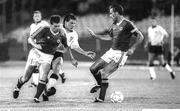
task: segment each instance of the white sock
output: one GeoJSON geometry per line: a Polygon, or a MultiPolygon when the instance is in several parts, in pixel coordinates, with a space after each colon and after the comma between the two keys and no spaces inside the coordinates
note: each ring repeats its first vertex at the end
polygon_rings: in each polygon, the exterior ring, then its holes
{"type": "Polygon", "coordinates": [[[59,74],[60,74],[64,73],[63,68],[63,59],[61,57],[59,69],[59,74]]]}
{"type": "Polygon", "coordinates": [[[154,67],[149,67],[150,77],[154,78],[155,79],[156,79],[156,75],[154,67]]]}
{"type": "Polygon", "coordinates": [[[64,72],[61,68],[59,71],[59,74],[65,73],[64,72]]]}
{"type": "Polygon", "coordinates": [[[167,64],[166,63],[165,68],[170,72],[172,72],[173,71],[171,67],[167,64]]]}
{"type": "Polygon", "coordinates": [[[32,82],[36,85],[38,85],[39,79],[39,73],[33,73],[32,78],[32,82]]]}
{"type": "Polygon", "coordinates": [[[52,88],[50,87],[55,87],[57,83],[57,80],[53,78],[50,78],[47,85],[47,89],[52,88]]]}

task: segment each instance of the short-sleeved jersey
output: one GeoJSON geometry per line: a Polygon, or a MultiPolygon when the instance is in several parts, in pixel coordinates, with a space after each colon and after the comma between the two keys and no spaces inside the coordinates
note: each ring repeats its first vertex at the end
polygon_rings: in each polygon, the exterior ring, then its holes
{"type": "Polygon", "coordinates": [[[63,44],[65,48],[66,46],[67,48],[67,43],[66,38],[59,30],[57,33],[53,33],[50,28],[51,27],[45,27],[42,29],[35,32],[37,33],[33,33],[36,35],[33,35],[35,40],[36,40],[36,43],[41,45],[42,47],[42,49],[40,49],[42,52],[50,54],[54,54],[58,47],[58,46],[63,44]]]}
{"type": "Polygon", "coordinates": [[[134,24],[130,21],[124,18],[121,22],[117,23],[112,25],[109,31],[109,34],[112,38],[112,46],[111,48],[115,50],[127,51],[131,46],[131,41],[132,35],[136,33],[137,35],[137,29],[134,24]]]}
{"type": "Polygon", "coordinates": [[[64,31],[67,39],[67,43],[68,45],[71,49],[78,48],[79,47],[78,36],[77,32],[74,30],[71,32],[67,32],[65,28],[62,26],[62,28],[64,31]]]}
{"type": "Polygon", "coordinates": [[[46,21],[43,20],[38,23],[32,23],[30,26],[30,35],[31,35],[40,28],[42,28],[46,26],[49,26],[49,23],[46,21]]]}
{"type": "Polygon", "coordinates": [[[164,37],[167,37],[168,35],[168,34],[165,29],[164,29],[160,26],[158,25],[154,27],[150,26],[148,29],[148,40],[150,41],[148,41],[150,44],[154,46],[155,45],[162,45],[162,44],[164,37]]]}

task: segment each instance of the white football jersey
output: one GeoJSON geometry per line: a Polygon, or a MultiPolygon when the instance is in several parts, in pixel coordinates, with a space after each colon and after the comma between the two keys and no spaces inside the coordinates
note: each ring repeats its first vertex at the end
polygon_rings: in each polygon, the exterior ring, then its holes
{"type": "Polygon", "coordinates": [[[39,29],[46,26],[50,26],[48,22],[43,20],[41,22],[37,23],[38,24],[32,23],[30,26],[30,35],[31,35],[39,29]]]}
{"type": "Polygon", "coordinates": [[[168,34],[165,29],[164,30],[161,26],[157,25],[156,27],[152,28],[152,26],[148,28],[148,39],[152,46],[153,45],[162,45],[162,44],[164,37],[167,37],[168,35],[168,34]]]}
{"type": "Polygon", "coordinates": [[[62,26],[62,28],[64,31],[66,35],[67,40],[67,44],[71,49],[78,48],[79,47],[78,36],[77,32],[74,30],[71,32],[67,32],[65,28],[62,26]]]}

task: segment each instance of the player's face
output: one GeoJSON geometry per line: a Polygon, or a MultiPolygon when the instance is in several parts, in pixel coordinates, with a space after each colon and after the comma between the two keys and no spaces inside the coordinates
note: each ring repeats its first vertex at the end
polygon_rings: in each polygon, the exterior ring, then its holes
{"type": "Polygon", "coordinates": [[[33,19],[35,23],[36,23],[40,21],[41,21],[42,17],[40,13],[36,13],[33,15],[33,19]]]}
{"type": "Polygon", "coordinates": [[[76,20],[71,20],[73,19],[69,20],[69,21],[65,23],[65,27],[69,30],[72,31],[76,25],[76,20]]]}
{"type": "Polygon", "coordinates": [[[113,8],[110,8],[109,11],[109,15],[115,22],[118,18],[117,17],[117,12],[114,12],[113,8]]]}
{"type": "Polygon", "coordinates": [[[152,26],[156,26],[157,25],[157,21],[154,19],[151,20],[152,26]]]}
{"type": "Polygon", "coordinates": [[[59,23],[53,23],[51,26],[52,31],[56,33],[57,32],[58,32],[60,25],[59,23]]]}

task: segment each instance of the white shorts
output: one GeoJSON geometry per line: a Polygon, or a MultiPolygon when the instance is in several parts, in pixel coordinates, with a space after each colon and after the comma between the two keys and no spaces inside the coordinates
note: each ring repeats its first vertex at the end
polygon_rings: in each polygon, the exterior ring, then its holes
{"type": "Polygon", "coordinates": [[[28,57],[27,64],[34,66],[38,66],[39,64],[46,63],[51,64],[52,60],[54,56],[54,55],[44,53],[41,51],[37,49],[34,48],[30,50],[28,57]]]}
{"type": "Polygon", "coordinates": [[[100,58],[102,59],[106,62],[109,63],[113,60],[114,61],[117,63],[119,62],[119,65],[122,66],[124,65],[128,57],[126,54],[128,53],[126,52],[125,52],[118,50],[114,50],[111,48],[100,58]]]}

